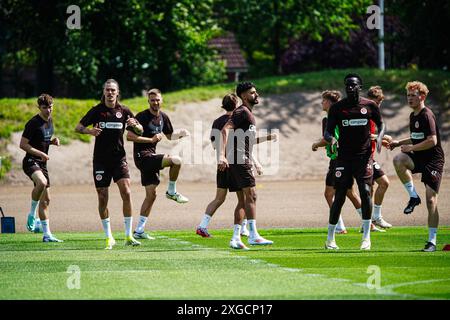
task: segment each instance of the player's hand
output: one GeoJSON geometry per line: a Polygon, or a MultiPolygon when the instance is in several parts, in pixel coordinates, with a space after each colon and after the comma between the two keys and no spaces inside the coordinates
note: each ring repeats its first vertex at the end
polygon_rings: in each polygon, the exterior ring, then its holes
{"type": "Polygon", "coordinates": [[[42,152],[39,154],[39,156],[41,159],[41,161],[46,162],[50,159],[48,155],[42,152]]]}
{"type": "Polygon", "coordinates": [[[88,129],[88,134],[89,134],[96,137],[102,132],[102,129],[100,129],[98,123],[91,129],[88,129]]]}
{"type": "Polygon", "coordinates": [[[134,118],[128,118],[126,122],[127,126],[135,127],[139,125],[139,122],[134,118]]]}
{"type": "Polygon", "coordinates": [[[401,147],[401,151],[405,153],[408,153],[414,150],[412,150],[413,145],[402,145],[401,147]]]}
{"type": "Polygon", "coordinates": [[[154,136],[152,139],[155,141],[152,143],[156,143],[162,140],[163,137],[161,133],[159,133],[155,135],[154,136]]]}
{"type": "Polygon", "coordinates": [[[179,129],[179,138],[183,138],[184,137],[189,136],[189,132],[188,130],[183,128],[184,129],[179,129]]]}
{"type": "Polygon", "coordinates": [[[255,164],[255,168],[258,175],[263,175],[263,170],[262,166],[261,166],[257,164],[255,164]]]}
{"type": "Polygon", "coordinates": [[[394,150],[395,148],[399,146],[399,141],[397,140],[393,140],[393,141],[389,143],[388,147],[390,150],[394,150]]]}
{"type": "Polygon", "coordinates": [[[318,148],[317,143],[313,143],[312,146],[312,151],[314,151],[314,152],[318,150],[318,148]]]}
{"type": "Polygon", "coordinates": [[[51,144],[56,146],[60,146],[60,140],[56,137],[51,140],[51,144]]]}
{"type": "Polygon", "coordinates": [[[218,164],[218,167],[219,171],[223,171],[227,169],[229,166],[227,159],[224,157],[220,157],[218,164]]]}
{"type": "Polygon", "coordinates": [[[268,139],[266,140],[270,140],[276,142],[278,139],[278,135],[277,133],[273,133],[269,135],[268,134],[268,139]]]}
{"type": "Polygon", "coordinates": [[[393,142],[394,141],[392,137],[393,136],[387,135],[386,134],[383,136],[383,140],[385,140],[389,143],[393,142]]]}
{"type": "Polygon", "coordinates": [[[384,146],[384,147],[389,149],[390,144],[389,141],[383,139],[382,142],[382,146],[384,146]]]}

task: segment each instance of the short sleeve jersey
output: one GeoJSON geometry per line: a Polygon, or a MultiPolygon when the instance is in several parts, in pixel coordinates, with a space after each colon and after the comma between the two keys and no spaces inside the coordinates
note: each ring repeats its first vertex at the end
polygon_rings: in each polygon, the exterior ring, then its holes
{"type": "MultiPolygon", "coordinates": [[[[50,118],[46,121],[38,115],[36,115],[26,123],[24,131],[21,136],[29,140],[29,144],[34,148],[46,154],[48,154],[49,147],[51,143],[51,138],[54,133],[54,129],[52,119],[50,118]]],[[[28,153],[27,152],[25,158],[27,159],[31,158],[40,162],[40,158],[28,153]]]]}
{"type": "Polygon", "coordinates": [[[100,103],[89,110],[86,114],[80,121],[81,124],[86,127],[90,125],[98,126],[103,131],[95,138],[94,155],[94,161],[110,161],[114,162],[125,157],[125,154],[123,136],[125,129],[131,130],[126,124],[127,119],[134,117],[133,113],[126,107],[118,104],[113,108],[109,108],[105,104],[100,103]]]}
{"type": "MultiPolygon", "coordinates": [[[[143,137],[151,138],[157,134],[161,133],[168,134],[172,134],[174,130],[171,122],[168,116],[163,112],[161,110],[157,116],[151,113],[149,109],[139,112],[136,116],[137,121],[143,126],[143,137]]],[[[143,157],[149,156],[156,153],[156,147],[157,143],[138,143],[134,142],[134,155],[135,159],[143,157]]]]}
{"type": "Polygon", "coordinates": [[[371,145],[371,130],[370,119],[379,127],[382,121],[380,110],[374,102],[365,98],[360,98],[359,103],[351,103],[346,97],[331,106],[328,116],[327,131],[332,134],[337,126],[339,130],[338,149],[338,158],[346,160],[370,155],[372,150],[371,145]]]}
{"type": "Polygon", "coordinates": [[[236,163],[241,164],[250,164],[250,154],[251,154],[253,145],[256,139],[256,122],[251,110],[244,105],[239,106],[241,107],[236,108],[233,112],[230,120],[234,127],[234,131],[232,135],[235,141],[234,146],[234,154],[236,163]]]}
{"type": "Polygon", "coordinates": [[[410,137],[413,145],[423,142],[427,137],[432,135],[436,135],[437,139],[437,144],[433,147],[429,149],[421,151],[414,151],[414,153],[421,162],[425,164],[432,162],[436,164],[444,164],[445,159],[443,150],[441,144],[440,134],[436,123],[436,119],[432,111],[428,107],[424,107],[416,116],[413,111],[410,115],[410,137]]]}

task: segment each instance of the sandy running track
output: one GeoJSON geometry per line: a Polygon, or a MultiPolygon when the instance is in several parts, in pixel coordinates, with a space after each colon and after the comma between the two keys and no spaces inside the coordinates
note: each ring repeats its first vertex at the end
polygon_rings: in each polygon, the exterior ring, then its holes
{"type": "MultiPolygon", "coordinates": [[[[257,181],[257,219],[259,228],[288,228],[323,227],[327,225],[328,211],[323,195],[324,182],[320,180],[304,180],[302,181],[257,181]]],[[[188,204],[180,204],[168,199],[164,195],[167,183],[163,181],[157,190],[158,196],[147,226],[149,230],[194,229],[199,222],[209,201],[213,199],[216,187],[214,183],[179,182],[177,189],[191,199],[188,204]]],[[[68,185],[52,187],[51,192],[52,197],[50,210],[52,231],[56,234],[60,231],[102,231],[97,211],[97,196],[93,185],[84,184],[82,185],[68,185]]],[[[395,226],[404,225],[426,225],[427,213],[425,201],[410,215],[403,215],[403,209],[409,198],[398,179],[391,178],[391,186],[386,195],[383,210],[384,218],[395,226]]],[[[31,180],[27,186],[0,186],[0,203],[6,215],[16,217],[16,232],[25,232],[26,215],[29,210],[31,186],[31,180]]],[[[233,211],[236,201],[236,194],[231,194],[212,220],[209,229],[231,228],[233,223],[233,211]]],[[[113,184],[110,190],[110,198],[109,207],[113,230],[122,231],[124,226],[121,211],[122,205],[117,187],[113,184]]],[[[450,179],[446,178],[442,183],[439,201],[440,225],[450,226],[450,179]]],[[[134,224],[135,226],[144,194],[143,188],[137,184],[132,184],[132,199],[134,207],[134,224]]],[[[359,226],[359,218],[348,200],[342,211],[347,228],[359,226]]],[[[419,180],[415,180],[416,188],[424,201],[424,187],[419,180]]]]}

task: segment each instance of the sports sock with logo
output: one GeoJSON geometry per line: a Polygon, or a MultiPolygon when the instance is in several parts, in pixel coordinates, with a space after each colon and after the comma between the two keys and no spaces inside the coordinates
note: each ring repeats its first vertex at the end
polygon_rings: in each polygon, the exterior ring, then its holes
{"type": "Polygon", "coordinates": [[[132,217],[124,217],[125,231],[125,235],[126,237],[130,237],[131,236],[132,222],[132,217]]]}
{"type": "Polygon", "coordinates": [[[168,190],[167,190],[170,195],[172,195],[176,194],[176,181],[169,181],[168,186],[168,190]]]}
{"type": "Polygon", "coordinates": [[[328,242],[335,241],[335,234],[336,226],[338,225],[329,224],[328,227],[328,231],[327,240],[328,242]]]}
{"type": "Polygon", "coordinates": [[[418,195],[415,188],[412,180],[404,184],[404,186],[408,193],[410,197],[414,198],[418,198],[418,195]]]}
{"type": "Polygon", "coordinates": [[[135,231],[138,233],[140,233],[144,232],[145,225],[148,219],[148,217],[140,215],[138,223],[138,225],[135,231]]]}
{"type": "Polygon", "coordinates": [[[207,228],[208,225],[212,217],[210,215],[206,214],[203,217],[201,222],[199,226],[201,228],[207,228]]]}
{"type": "Polygon", "coordinates": [[[373,213],[372,220],[377,220],[381,218],[382,217],[381,212],[382,206],[380,205],[375,205],[374,203],[373,208],[373,213]]]}
{"type": "Polygon", "coordinates": [[[430,226],[429,231],[429,235],[428,242],[430,242],[434,244],[435,245],[436,245],[437,237],[437,228],[431,228],[430,226]]]}
{"type": "Polygon", "coordinates": [[[112,235],[110,223],[110,219],[109,217],[105,219],[103,219],[101,220],[104,231],[107,238],[112,238],[112,235]]]}

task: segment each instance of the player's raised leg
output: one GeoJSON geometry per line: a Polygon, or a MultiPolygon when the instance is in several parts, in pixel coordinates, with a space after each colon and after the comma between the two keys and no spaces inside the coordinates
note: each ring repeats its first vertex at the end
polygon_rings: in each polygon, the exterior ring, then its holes
{"type": "Polygon", "coordinates": [[[176,185],[177,180],[181,167],[182,161],[179,156],[175,156],[165,155],[162,162],[162,168],[170,167],[169,172],[169,181],[168,188],[166,192],[166,197],[179,203],[186,203],[190,200],[188,198],[177,192],[176,185]]]}

